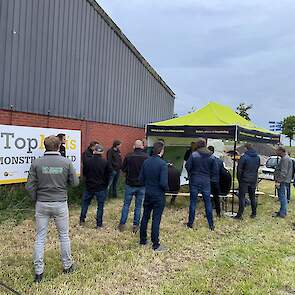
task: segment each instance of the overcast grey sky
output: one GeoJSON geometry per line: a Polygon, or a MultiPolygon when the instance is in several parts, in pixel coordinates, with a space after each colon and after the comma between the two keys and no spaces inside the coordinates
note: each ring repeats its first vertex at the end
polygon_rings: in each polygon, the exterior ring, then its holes
{"type": "Polygon", "coordinates": [[[235,107],[242,101],[254,105],[251,114],[252,121],[267,128],[269,120],[280,120],[285,116],[295,114],[295,0],[169,0],[96,0],[111,17],[135,46],[173,90],[176,94],[175,111],[179,114],[185,114],[193,107],[200,108],[210,101],[215,101],[235,107]]]}

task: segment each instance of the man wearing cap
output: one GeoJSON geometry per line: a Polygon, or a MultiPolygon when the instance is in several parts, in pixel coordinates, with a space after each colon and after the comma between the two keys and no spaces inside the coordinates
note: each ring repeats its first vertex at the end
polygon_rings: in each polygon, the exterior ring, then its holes
{"type": "Polygon", "coordinates": [[[80,225],[84,225],[88,209],[88,208],[94,195],[97,200],[97,205],[96,228],[99,229],[103,226],[103,215],[104,205],[107,194],[107,189],[112,173],[112,169],[108,161],[103,158],[102,155],[104,153],[104,149],[102,145],[97,144],[93,151],[93,157],[86,161],[83,168],[83,174],[86,180],[86,190],[83,195],[82,206],[80,218],[80,225]]]}

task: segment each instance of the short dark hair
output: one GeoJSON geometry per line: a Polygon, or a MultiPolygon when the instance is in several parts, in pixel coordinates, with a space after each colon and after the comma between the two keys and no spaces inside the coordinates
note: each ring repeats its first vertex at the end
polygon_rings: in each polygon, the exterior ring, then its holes
{"type": "Polygon", "coordinates": [[[278,152],[286,153],[286,149],[282,146],[279,146],[277,149],[278,152]]]}
{"type": "Polygon", "coordinates": [[[160,141],[159,141],[155,143],[154,142],[153,149],[153,154],[156,155],[160,154],[164,147],[164,143],[160,141]]]}
{"type": "Polygon", "coordinates": [[[67,136],[63,133],[59,133],[57,136],[61,141],[63,138],[63,137],[67,136]]]}
{"type": "Polygon", "coordinates": [[[60,146],[60,141],[58,137],[53,135],[49,136],[44,139],[44,144],[46,151],[58,151],[60,146]]]}
{"type": "Polygon", "coordinates": [[[250,143],[245,143],[245,145],[244,145],[247,150],[251,149],[252,148],[252,144],[250,143]]]}
{"type": "Polygon", "coordinates": [[[89,145],[90,148],[100,143],[97,141],[91,141],[89,145]]]}
{"type": "Polygon", "coordinates": [[[215,151],[215,150],[214,146],[208,146],[208,150],[212,152],[213,154],[215,151]]]}
{"type": "Polygon", "coordinates": [[[118,146],[122,143],[120,140],[117,139],[113,141],[113,148],[117,147],[118,146]]]}
{"type": "Polygon", "coordinates": [[[201,138],[199,138],[196,142],[196,150],[202,148],[206,147],[206,143],[205,139],[201,138]]]}

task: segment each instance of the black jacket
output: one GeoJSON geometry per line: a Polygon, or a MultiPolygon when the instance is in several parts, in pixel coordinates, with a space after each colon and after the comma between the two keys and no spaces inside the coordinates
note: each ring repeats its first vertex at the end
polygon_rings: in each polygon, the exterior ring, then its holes
{"type": "Polygon", "coordinates": [[[110,180],[112,173],[112,169],[110,165],[107,160],[106,160],[99,155],[93,155],[93,157],[86,161],[84,166],[83,169],[83,174],[86,179],[86,190],[90,192],[97,192],[101,191],[106,190],[110,180]]]}
{"type": "Polygon", "coordinates": [[[254,149],[249,149],[240,159],[238,164],[237,173],[237,177],[239,181],[239,182],[250,183],[256,183],[257,181],[258,175],[258,171],[260,164],[260,159],[258,155],[254,149]]]}
{"type": "Polygon", "coordinates": [[[82,155],[82,162],[84,167],[85,162],[91,158],[93,157],[93,150],[89,148],[87,148],[82,155]]]}
{"type": "Polygon", "coordinates": [[[61,155],[61,156],[66,157],[66,150],[64,145],[62,143],[60,146],[60,150],[59,151],[61,155]]]}
{"type": "Polygon", "coordinates": [[[191,148],[187,149],[187,150],[184,156],[184,161],[188,161],[189,157],[191,156],[192,152],[191,148]]]}
{"type": "Polygon", "coordinates": [[[169,167],[168,165],[168,188],[169,186],[168,192],[174,193],[178,193],[178,192],[180,189],[180,178],[181,174],[180,173],[176,168],[176,167],[170,165],[169,167]]]}
{"type": "Polygon", "coordinates": [[[107,153],[107,158],[113,170],[117,171],[118,173],[122,167],[122,160],[121,153],[119,149],[110,148],[107,153]]]}
{"type": "Polygon", "coordinates": [[[135,149],[133,153],[128,154],[125,158],[123,162],[122,171],[126,173],[126,184],[130,186],[136,186],[134,187],[143,186],[143,185],[144,184],[139,181],[139,177],[140,171],[144,161],[148,158],[148,155],[141,149],[135,149]]]}

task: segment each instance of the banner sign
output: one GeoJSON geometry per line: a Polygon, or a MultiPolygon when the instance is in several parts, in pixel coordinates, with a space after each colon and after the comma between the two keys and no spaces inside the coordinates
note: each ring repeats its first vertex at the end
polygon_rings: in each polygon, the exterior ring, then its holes
{"type": "Polygon", "coordinates": [[[235,134],[235,126],[167,126],[147,125],[147,136],[180,137],[196,138],[200,137],[216,139],[229,139],[234,138],[235,134]]]}
{"type": "Polygon", "coordinates": [[[67,158],[71,160],[78,175],[80,174],[81,137],[81,131],[77,130],[68,130],[60,129],[42,128],[7,125],[0,125],[0,184],[8,184],[26,182],[30,166],[33,160],[39,157],[43,156],[45,150],[44,143],[45,137],[62,133],[66,134],[66,143],[65,145],[67,158]]]}
{"type": "Polygon", "coordinates": [[[269,133],[257,131],[255,130],[245,129],[241,127],[238,127],[238,139],[241,140],[246,141],[250,141],[266,143],[275,144],[279,144],[280,142],[280,134],[269,133]]]}

